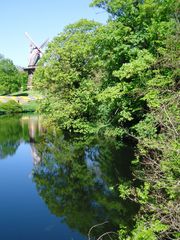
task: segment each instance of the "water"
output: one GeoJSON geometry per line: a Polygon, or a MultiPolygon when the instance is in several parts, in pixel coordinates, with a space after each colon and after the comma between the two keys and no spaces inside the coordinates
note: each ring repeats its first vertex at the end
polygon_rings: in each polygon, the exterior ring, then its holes
{"type": "MultiPolygon", "coordinates": [[[[90,234],[91,239],[96,239],[102,234],[108,231],[116,231],[120,226],[124,225],[131,229],[133,223],[132,219],[136,211],[136,206],[130,202],[121,200],[118,195],[118,183],[121,181],[127,181],[131,179],[130,162],[133,157],[133,150],[130,146],[118,145],[113,140],[97,139],[90,137],[86,139],[69,138],[61,133],[45,129],[42,125],[40,117],[33,115],[21,115],[9,117],[0,117],[0,239],[5,240],[37,240],[41,239],[46,240],[81,240],[88,239],[88,233],[91,227],[98,224],[108,221],[104,224],[93,228],[90,234]]],[[[110,238],[119,239],[114,233],[110,238]]]]}

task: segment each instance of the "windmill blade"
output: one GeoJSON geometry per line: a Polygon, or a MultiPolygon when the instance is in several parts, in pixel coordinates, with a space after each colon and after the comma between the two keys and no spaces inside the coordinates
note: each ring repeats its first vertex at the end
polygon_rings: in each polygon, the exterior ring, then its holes
{"type": "Polygon", "coordinates": [[[46,39],[40,46],[39,48],[41,49],[48,43],[49,39],[46,39]]]}
{"type": "Polygon", "coordinates": [[[36,47],[41,53],[42,51],[41,50],[37,45],[32,39],[26,31],[25,34],[27,38],[28,38],[35,48],[36,47]]]}

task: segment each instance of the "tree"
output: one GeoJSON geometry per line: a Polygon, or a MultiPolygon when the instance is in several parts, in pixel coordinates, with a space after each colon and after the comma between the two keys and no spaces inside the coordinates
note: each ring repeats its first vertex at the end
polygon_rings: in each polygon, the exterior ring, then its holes
{"type": "Polygon", "coordinates": [[[81,20],[80,21],[65,28],[64,32],[55,38],[49,46],[49,47],[41,62],[41,66],[38,67],[34,77],[35,87],[43,92],[49,97],[44,100],[44,104],[41,111],[51,114],[52,120],[61,125],[61,127],[65,129],[84,132],[93,131],[93,125],[95,116],[94,114],[96,110],[95,99],[94,97],[98,88],[93,80],[92,82],[92,77],[94,69],[94,61],[91,48],[92,48],[92,41],[95,31],[101,25],[93,21],[81,20]]]}
{"type": "Polygon", "coordinates": [[[0,62],[0,94],[2,95],[9,94],[13,92],[19,91],[21,88],[21,87],[25,89],[25,86],[27,82],[27,76],[25,73],[18,71],[18,70],[11,60],[7,59],[2,56],[1,55],[0,62]]]}

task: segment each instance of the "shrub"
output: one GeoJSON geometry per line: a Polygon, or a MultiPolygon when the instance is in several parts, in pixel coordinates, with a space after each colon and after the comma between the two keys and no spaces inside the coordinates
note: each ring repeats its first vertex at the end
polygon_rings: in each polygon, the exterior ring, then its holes
{"type": "Polygon", "coordinates": [[[27,103],[22,106],[23,110],[23,112],[36,112],[34,111],[38,110],[38,105],[39,105],[38,101],[31,101],[27,103]]]}
{"type": "Polygon", "coordinates": [[[8,102],[4,103],[0,103],[0,112],[5,113],[17,113],[22,112],[22,106],[20,104],[13,100],[9,100],[8,102]]]}

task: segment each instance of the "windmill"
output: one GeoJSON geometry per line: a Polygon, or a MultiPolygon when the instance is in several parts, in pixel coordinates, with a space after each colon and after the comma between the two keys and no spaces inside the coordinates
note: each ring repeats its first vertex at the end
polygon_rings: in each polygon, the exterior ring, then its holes
{"type": "Polygon", "coordinates": [[[39,47],[37,44],[36,44],[27,32],[25,32],[26,37],[30,40],[30,46],[31,50],[30,51],[28,67],[24,68],[24,72],[25,70],[28,74],[28,84],[27,88],[30,89],[32,88],[32,77],[38,61],[42,55],[43,54],[42,50],[45,45],[47,44],[48,40],[47,38],[39,47]]]}
{"type": "Polygon", "coordinates": [[[28,67],[31,68],[35,68],[36,65],[38,61],[42,55],[44,53],[42,52],[43,46],[44,48],[48,41],[48,39],[47,39],[39,46],[34,42],[27,32],[25,32],[26,37],[30,40],[30,45],[31,49],[29,58],[29,62],[28,67]]]}

